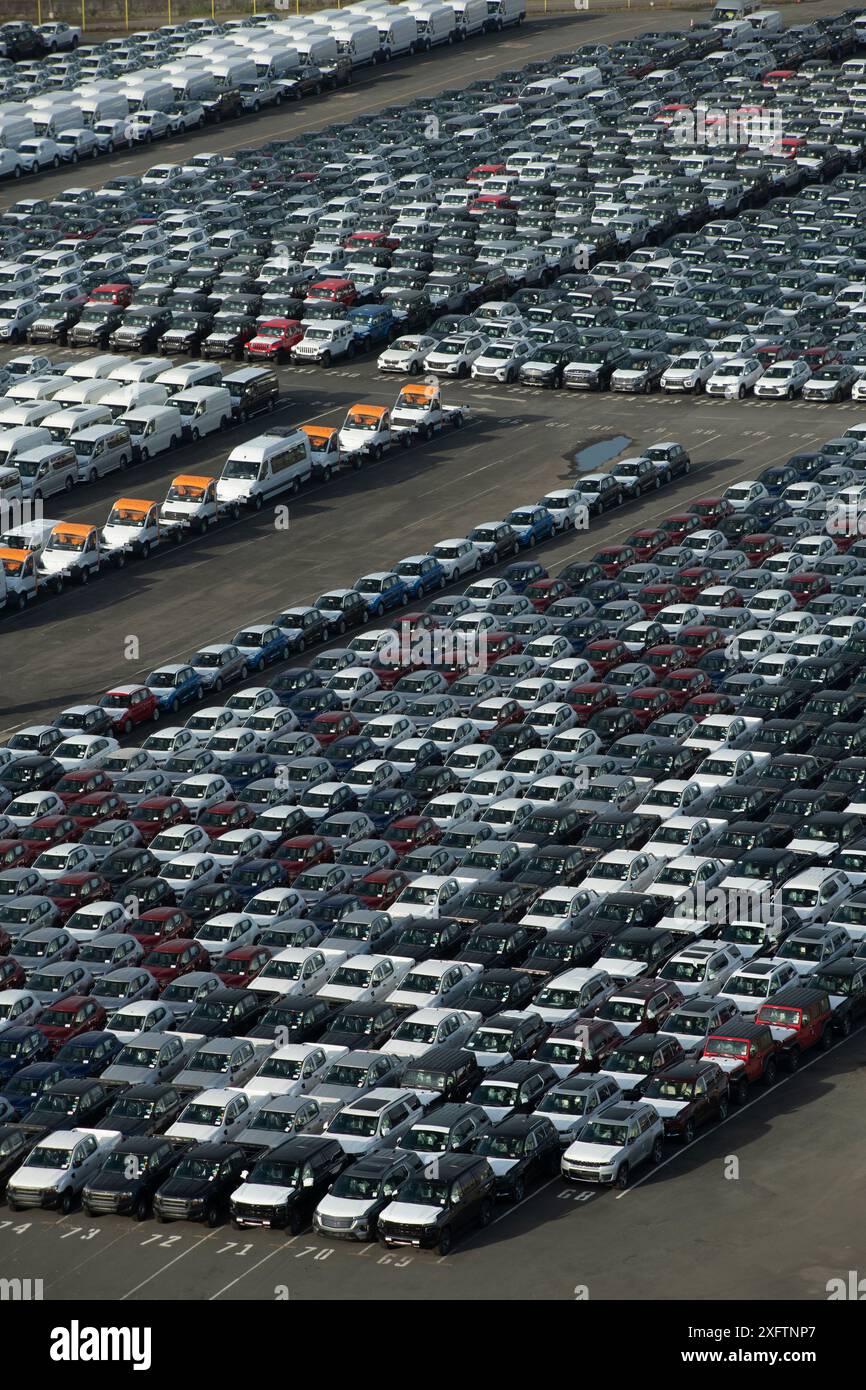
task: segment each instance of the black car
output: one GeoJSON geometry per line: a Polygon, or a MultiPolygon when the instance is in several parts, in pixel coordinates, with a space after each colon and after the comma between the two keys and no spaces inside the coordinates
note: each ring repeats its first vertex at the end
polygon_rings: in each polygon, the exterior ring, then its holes
{"type": "Polygon", "coordinates": [[[350,1050],[360,1048],[378,1049],[390,1038],[407,1011],[384,1001],[376,1003],[356,1003],[347,1005],[330,1022],[319,1040],[324,1044],[338,1046],[347,1046],[350,1050]]]}
{"type": "Polygon", "coordinates": [[[11,1175],[20,1167],[34,1143],[34,1135],[20,1125],[14,1124],[0,1125],[0,1191],[5,1190],[6,1184],[11,1175]]]}
{"type": "Polygon", "coordinates": [[[848,1036],[855,1022],[866,1013],[866,959],[855,957],[850,959],[843,958],[833,961],[813,972],[801,977],[802,985],[827,992],[830,1002],[832,1026],[842,1036],[848,1036]]]}
{"type": "Polygon", "coordinates": [[[466,942],[473,928],[473,923],[457,921],[453,918],[409,918],[401,921],[399,934],[390,948],[394,955],[408,957],[419,962],[432,957],[439,959],[453,959],[466,942]]]}
{"type": "Polygon", "coordinates": [[[240,912],[245,904],[254,894],[244,895],[225,884],[211,884],[192,890],[184,895],[178,905],[192,920],[196,928],[218,914],[228,912],[240,912]]]}
{"type": "Polygon", "coordinates": [[[432,1101],[465,1101],[484,1075],[472,1051],[446,1043],[431,1048],[420,1057],[409,1061],[401,1076],[401,1086],[421,1092],[432,1101]]]}
{"type": "MultiPolygon", "coordinates": [[[[457,957],[461,961],[481,963],[482,967],[497,966],[509,968],[519,965],[545,936],[541,928],[529,928],[518,923],[496,920],[485,923],[474,930],[457,957]]],[[[523,900],[528,900],[525,892],[523,900]]]]}
{"type": "Polygon", "coordinates": [[[224,987],[212,991],[185,1020],[185,1030],[201,1034],[205,1037],[235,1037],[245,1034],[253,1024],[258,1023],[265,1009],[265,1002],[253,990],[224,987]]]}
{"type": "Polygon", "coordinates": [[[151,1136],[163,1133],[179,1116],[188,1101],[172,1084],[163,1083],[151,1085],[144,1084],[123,1088],[122,1093],[112,1101],[103,1121],[105,1128],[116,1130],[126,1137],[151,1136]]]}
{"type": "Polygon", "coordinates": [[[83,1189],[82,1202],[84,1211],[91,1216],[107,1213],[132,1214],[138,1222],[150,1216],[153,1195],[181,1160],[182,1151],[161,1136],[125,1138],[108,1155],[102,1165],[83,1189]]]}
{"type": "Polygon", "coordinates": [[[535,944],[531,952],[521,963],[521,969],[532,975],[543,985],[550,977],[568,969],[590,966],[599,956],[598,942],[588,926],[584,928],[554,930],[545,933],[535,944]]]}
{"type": "Polygon", "coordinates": [[[384,1246],[415,1245],[421,1248],[436,1248],[443,1257],[451,1250],[455,1236],[477,1226],[486,1227],[492,1219],[495,1178],[490,1165],[484,1157],[472,1154],[450,1154],[438,1160],[435,1174],[420,1173],[409,1180],[399,1194],[399,1207],[389,1202],[380,1215],[378,1224],[379,1240],[384,1246]],[[436,1209],[436,1217],[430,1218],[431,1207],[436,1209]]]}
{"type": "Polygon", "coordinates": [[[59,1082],[42,1093],[30,1111],[23,1127],[30,1132],[39,1136],[58,1130],[67,1130],[97,1126],[104,1116],[112,1099],[110,1089],[97,1079],[70,1079],[59,1082]]]}
{"type": "Polygon", "coordinates": [[[202,1220],[210,1227],[216,1227],[227,1207],[230,1196],[238,1186],[247,1160],[243,1149],[231,1143],[207,1143],[194,1146],[183,1152],[180,1161],[158,1188],[153,1197],[153,1209],[158,1221],[185,1220],[202,1220]]]}
{"type": "Polygon", "coordinates": [[[269,1151],[241,1173],[242,1183],[232,1197],[230,1208],[232,1224],[235,1228],[264,1227],[284,1229],[293,1235],[298,1234],[309,1221],[314,1208],[350,1161],[337,1140],[325,1136],[297,1135],[269,1151]],[[256,1189],[268,1188],[267,1201],[256,1189]]]}
{"type": "Polygon", "coordinates": [[[485,969],[473,977],[472,985],[461,1001],[461,1007],[468,1011],[480,1012],[484,1018],[504,1010],[525,1008],[538,990],[539,982],[527,973],[519,969],[485,969]]]}
{"type": "Polygon", "coordinates": [[[473,1146],[473,1152],[495,1163],[495,1195],[516,1203],[523,1201],[528,1183],[536,1179],[558,1175],[561,1163],[561,1149],[558,1133],[552,1122],[541,1115],[512,1115],[478,1137],[473,1146]]]}
{"type": "Polygon", "coordinates": [[[284,999],[267,1010],[250,1030],[248,1036],[255,1038],[279,1039],[280,1045],[291,1043],[317,1041],[339,1012],[339,1007],[320,999],[313,998],[296,1000],[284,999]]]}

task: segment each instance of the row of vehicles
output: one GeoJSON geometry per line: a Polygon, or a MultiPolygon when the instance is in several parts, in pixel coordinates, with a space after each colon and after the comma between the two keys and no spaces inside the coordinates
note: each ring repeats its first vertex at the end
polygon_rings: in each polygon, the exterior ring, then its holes
{"type": "Polygon", "coordinates": [[[683,477],[690,463],[682,445],[668,440],[493,521],[239,633],[42,725],[18,730],[0,752],[0,1073],[7,1200],[14,1210],[84,1204],[86,1210],[279,1228],[448,1251],[464,1230],[490,1222],[496,1199],[520,1201],[538,1176],[625,1187],[643,1162],[660,1162],[668,1141],[691,1143],[700,1129],[853,1029],[866,1007],[866,694],[862,685],[864,546],[851,516],[866,458],[862,425],[675,512],[551,576],[537,547],[602,511],[600,494],[642,495],[645,476],[683,477]]]}

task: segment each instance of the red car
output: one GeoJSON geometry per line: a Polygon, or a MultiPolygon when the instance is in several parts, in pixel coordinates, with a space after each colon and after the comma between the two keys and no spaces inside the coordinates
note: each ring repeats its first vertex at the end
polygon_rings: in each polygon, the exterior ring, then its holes
{"type": "Polygon", "coordinates": [[[7,956],[12,947],[12,939],[4,929],[0,927],[0,957],[7,956]]]}
{"type": "Polygon", "coordinates": [[[485,640],[485,647],[488,664],[511,655],[519,655],[526,643],[515,634],[497,629],[492,629],[487,632],[485,640]]]}
{"type": "Polygon", "coordinates": [[[619,665],[630,661],[632,656],[624,642],[616,638],[597,638],[587,644],[582,655],[591,665],[597,676],[601,678],[619,665]]]}
{"type": "Polygon", "coordinates": [[[411,880],[410,875],[399,869],[373,870],[355,882],[352,890],[359,896],[366,907],[387,910],[411,880]]]}
{"type": "Polygon", "coordinates": [[[395,250],[399,245],[399,238],[391,236],[387,231],[355,231],[344,241],[344,246],[349,250],[373,249],[387,251],[395,250]]]}
{"type": "Polygon", "coordinates": [[[0,990],[24,988],[26,983],[26,974],[23,968],[14,958],[7,956],[0,958],[0,990]]]}
{"type": "Polygon", "coordinates": [[[263,362],[282,361],[290,354],[291,350],[304,336],[304,329],[299,320],[282,317],[270,317],[258,320],[255,335],[245,344],[244,353],[247,362],[263,362]]]}
{"type": "Polygon", "coordinates": [[[592,557],[592,561],[600,566],[606,578],[615,578],[622,570],[635,563],[637,559],[635,549],[631,546],[626,544],[607,546],[599,551],[592,557]]]}
{"type": "Polygon", "coordinates": [[[661,643],[647,649],[640,657],[653,671],[657,679],[661,680],[665,675],[686,665],[688,656],[684,648],[672,643],[661,643]]]}
{"type": "Polygon", "coordinates": [[[158,699],[147,686],[136,684],[115,687],[104,695],[99,702],[101,707],[107,710],[112,723],[114,734],[130,735],[134,728],[142,724],[152,722],[159,719],[161,711],[158,699]]]}
{"type": "Polygon", "coordinates": [[[437,843],[441,837],[442,831],[429,816],[419,815],[397,817],[387,828],[387,832],[383,837],[390,846],[401,856],[409,853],[414,849],[427,845],[437,843]]]}
{"type": "Polygon", "coordinates": [[[22,828],[18,838],[24,844],[36,846],[39,853],[59,844],[79,839],[80,829],[71,815],[51,815],[38,818],[28,826],[22,828]]]}
{"type": "Polygon", "coordinates": [[[634,551],[636,563],[647,563],[660,550],[670,545],[671,541],[668,533],[661,528],[642,528],[630,535],[626,542],[634,551]]]}
{"type": "Polygon", "coordinates": [[[537,612],[543,613],[554,603],[559,600],[571,596],[572,592],[570,586],[560,579],[548,578],[536,580],[529,584],[524,591],[524,595],[528,598],[537,612]]]}
{"type": "Polygon", "coordinates": [[[139,940],[145,951],[150,951],[160,944],[168,941],[191,937],[194,930],[192,919],[182,910],[176,907],[150,908],[131,921],[127,930],[139,940]]]}
{"type": "Polygon", "coordinates": [[[658,583],[645,586],[635,596],[647,618],[653,618],[666,606],[679,603],[684,601],[680,588],[674,584],[658,583]]]}
{"type": "Polygon", "coordinates": [[[717,629],[704,625],[695,626],[681,629],[677,638],[678,645],[682,646],[686,651],[691,664],[697,663],[702,656],[711,651],[724,647],[726,643],[726,637],[717,629]]]}
{"type": "Polygon", "coordinates": [[[564,702],[568,703],[576,712],[581,724],[585,724],[591,716],[616,705],[617,701],[616,695],[612,688],[599,682],[583,682],[570,687],[564,697],[564,702]]]}
{"type": "Polygon", "coordinates": [[[736,705],[729,695],[717,692],[705,692],[689,700],[683,708],[683,713],[689,714],[698,722],[711,715],[724,715],[736,713],[736,705]]]}
{"type": "Polygon", "coordinates": [[[362,732],[362,727],[358,719],[352,713],[342,710],[336,710],[321,713],[316,715],[311,722],[309,730],[317,740],[322,748],[327,748],[330,744],[343,737],[355,736],[362,732]]]}
{"type": "Polygon", "coordinates": [[[698,565],[687,568],[679,574],[677,582],[682,596],[681,602],[693,603],[702,590],[713,585],[717,582],[717,575],[707,567],[698,565]]]}
{"type": "Polygon", "coordinates": [[[66,873],[50,881],[46,889],[46,894],[57,906],[61,912],[66,916],[89,903],[97,901],[112,901],[115,895],[110,884],[96,871],[66,873]]]}
{"type": "Polygon", "coordinates": [[[290,880],[305,870],[317,864],[333,862],[335,857],[333,846],[320,835],[306,834],[292,837],[286,840],[275,849],[273,857],[285,868],[290,880]]]}
{"type": "Polygon", "coordinates": [[[83,769],[66,772],[52,789],[68,808],[77,800],[94,792],[107,791],[113,789],[113,781],[106,772],[96,769],[83,769]]]}
{"type": "Polygon", "coordinates": [[[828,577],[815,572],[802,571],[793,575],[784,582],[783,587],[789,591],[794,597],[797,607],[803,608],[812,600],[819,596],[830,592],[831,585],[828,577]]]}
{"type": "Polygon", "coordinates": [[[210,958],[206,950],[195,939],[174,938],[160,943],[144,957],[142,964],[156,980],[161,991],[180,976],[195,970],[210,970],[210,958]]]}
{"type": "Polygon", "coordinates": [[[91,997],[82,995],[73,995],[60,1002],[49,1006],[37,1017],[35,1025],[49,1042],[52,1052],[56,1053],[69,1040],[87,1032],[104,1028],[107,1021],[107,1011],[91,997]]]}
{"type": "Polygon", "coordinates": [[[145,800],[132,810],[129,819],[140,833],[145,845],[149,844],[159,833],[175,825],[189,823],[192,814],[176,796],[156,796],[145,800]]]}
{"type": "Polygon", "coordinates": [[[688,506],[688,511],[699,517],[700,523],[700,529],[708,529],[716,527],[721,520],[733,513],[734,509],[730,501],[721,497],[699,498],[688,506]]]}
{"type": "Polygon", "coordinates": [[[692,532],[701,528],[703,523],[695,513],[690,512],[674,513],[662,522],[660,529],[664,531],[666,538],[664,543],[666,547],[685,544],[685,538],[692,532]]]}
{"type": "Polygon", "coordinates": [[[410,611],[403,614],[400,619],[401,630],[405,629],[408,634],[409,640],[423,633],[429,632],[442,626],[441,620],[434,615],[423,611],[410,611]]]}
{"type": "Polygon", "coordinates": [[[76,825],[80,834],[101,821],[126,818],[129,808],[122,796],[112,790],[91,793],[72,803],[70,807],[70,814],[76,825]]]}
{"type": "Polygon", "coordinates": [[[650,686],[638,688],[630,692],[623,701],[623,707],[635,715],[643,730],[657,718],[675,711],[676,706],[669,692],[658,687],[650,686]]]}
{"type": "Polygon", "coordinates": [[[711,682],[704,672],[688,667],[684,667],[673,672],[665,677],[662,683],[662,688],[668,692],[675,710],[681,710],[688,701],[704,693],[712,692],[711,682]]]}
{"type": "Polygon", "coordinates": [[[211,839],[218,838],[231,830],[248,828],[254,821],[257,815],[250,806],[243,802],[225,802],[216,803],[198,816],[196,823],[206,830],[211,839]]]}
{"type": "Polygon", "coordinates": [[[12,868],[27,868],[42,851],[43,846],[35,843],[28,844],[20,839],[0,839],[0,872],[12,868]]]}
{"type": "Polygon", "coordinates": [[[345,278],[331,277],[326,277],[311,284],[306,292],[306,301],[327,301],[344,308],[352,307],[357,301],[357,295],[355,287],[351,280],[345,278]]]}
{"type": "Polygon", "coordinates": [[[235,949],[226,953],[221,959],[216,973],[225,986],[240,988],[247,988],[250,982],[263,968],[271,958],[271,953],[267,947],[251,945],[235,949]]]}
{"type": "Polygon", "coordinates": [[[783,549],[783,544],[779,537],[771,533],[753,533],[742,537],[738,543],[738,547],[748,558],[750,567],[760,568],[765,560],[783,549]]]}

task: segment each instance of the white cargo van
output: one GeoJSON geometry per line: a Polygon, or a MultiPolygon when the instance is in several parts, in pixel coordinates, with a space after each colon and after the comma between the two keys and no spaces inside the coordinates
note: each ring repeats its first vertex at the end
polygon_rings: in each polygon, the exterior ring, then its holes
{"type": "Polygon", "coordinates": [[[44,418],[43,428],[47,430],[54,442],[66,442],[72,433],[96,425],[111,423],[112,416],[109,409],[101,404],[97,405],[79,404],[62,409],[58,408],[44,418]]]}
{"type": "MultiPolygon", "coordinates": [[[[370,13],[371,22],[376,25],[380,40],[380,49],[383,59],[387,61],[394,57],[415,52],[418,39],[418,29],[417,20],[413,14],[401,14],[391,15],[383,11],[370,13]]],[[[481,4],[483,9],[487,0],[466,0],[466,4],[481,4]]]]}
{"type": "Polygon", "coordinates": [[[118,90],[112,92],[100,91],[91,92],[84,90],[74,94],[87,124],[92,127],[102,120],[125,120],[129,113],[129,102],[126,94],[118,90]]]}
{"type": "Polygon", "coordinates": [[[165,112],[171,110],[175,102],[172,85],[167,80],[152,80],[135,75],[126,80],[125,85],[129,103],[130,112],[135,112],[140,110],[165,112]]]}
{"type": "Polygon", "coordinates": [[[0,530],[5,529],[10,512],[23,500],[23,492],[20,475],[17,468],[0,466],[0,530]]]}
{"type": "Polygon", "coordinates": [[[748,22],[756,33],[764,34],[780,33],[783,28],[782,14],[778,11],[766,9],[768,10],[757,10],[747,16],[748,22]]]}
{"type": "Polygon", "coordinates": [[[337,64],[338,52],[336,41],[333,35],[324,30],[316,32],[306,32],[293,37],[297,47],[301,67],[314,66],[324,70],[337,64]]]}
{"type": "Polygon", "coordinates": [[[142,357],[128,361],[112,370],[109,375],[109,380],[122,385],[128,385],[154,382],[161,372],[165,370],[164,359],[159,357],[142,357]]]}
{"type": "Polygon", "coordinates": [[[219,386],[222,382],[222,373],[220,367],[216,364],[203,361],[192,361],[163,370],[155,379],[156,384],[164,386],[168,391],[170,400],[174,395],[194,387],[205,386],[219,386]]]}
{"type": "Polygon", "coordinates": [[[65,103],[50,107],[45,107],[33,110],[33,123],[36,137],[45,138],[54,138],[64,131],[71,131],[79,129],[86,125],[85,117],[80,107],[65,103]]]}
{"type": "Polygon", "coordinates": [[[720,0],[711,13],[710,19],[712,23],[724,22],[741,19],[759,9],[761,0],[720,0]]]}
{"type": "Polygon", "coordinates": [[[125,356],[120,354],[97,354],[74,364],[66,370],[65,376],[73,380],[85,380],[108,379],[112,371],[128,363],[129,359],[125,356]]]}
{"type": "Polygon", "coordinates": [[[518,25],[522,24],[526,13],[525,0],[487,0],[488,24],[489,28],[500,30],[505,27],[518,25]]]}
{"type": "Polygon", "coordinates": [[[153,382],[142,382],[123,385],[117,383],[114,389],[100,401],[100,406],[108,407],[115,421],[132,409],[148,405],[164,405],[167,401],[168,393],[166,388],[153,382]]]}
{"type": "Polygon", "coordinates": [[[458,32],[458,25],[454,10],[448,5],[432,3],[427,0],[410,0],[406,7],[415,15],[418,29],[418,47],[428,49],[435,46],[454,42],[458,32]]]}
{"type": "Polygon", "coordinates": [[[215,91],[215,84],[212,74],[207,71],[195,68],[191,68],[182,73],[173,74],[172,79],[173,92],[176,100],[202,101],[213,98],[215,91]]]}
{"type": "Polygon", "coordinates": [[[13,150],[18,148],[24,141],[35,137],[36,133],[33,120],[31,115],[22,110],[21,114],[3,112],[0,116],[0,146],[13,150]]]}
{"type": "Polygon", "coordinates": [[[313,475],[309,437],[301,429],[287,429],[282,432],[270,432],[259,436],[235,448],[227,459],[217,485],[217,501],[228,503],[243,503],[258,510],[267,498],[286,491],[293,493],[313,475]]]}
{"type": "Polygon", "coordinates": [[[604,85],[604,80],[600,69],[596,66],[579,66],[562,71],[560,75],[568,84],[573,94],[579,96],[598,89],[604,85]]]}
{"type": "Polygon", "coordinates": [[[240,58],[215,56],[212,63],[212,71],[215,84],[217,89],[228,90],[238,87],[242,82],[249,82],[253,83],[257,80],[255,64],[249,56],[240,58]]]}
{"type": "Polygon", "coordinates": [[[353,67],[368,65],[379,61],[380,51],[380,42],[378,28],[370,22],[363,24],[347,25],[333,30],[339,54],[349,59],[353,67]]]}
{"type": "Polygon", "coordinates": [[[134,457],[141,462],[177,446],[182,439],[182,424],[180,412],[171,405],[138,406],[121,417],[119,422],[128,428],[131,436],[134,457]]]}
{"type": "Polygon", "coordinates": [[[30,449],[51,443],[51,436],[47,429],[37,426],[33,427],[19,426],[0,430],[0,469],[4,473],[13,471],[9,466],[16,463],[19,456],[30,449]]]}
{"type": "Polygon", "coordinates": [[[70,381],[54,394],[53,401],[60,406],[87,405],[97,405],[102,398],[113,390],[112,384],[104,379],[70,381]]]}
{"type": "Polygon", "coordinates": [[[23,494],[26,499],[35,501],[59,493],[71,491],[78,481],[78,465],[75,452],[71,447],[53,442],[24,452],[16,461],[21,480],[23,494]]]}
{"type": "Polygon", "coordinates": [[[487,0],[453,0],[451,7],[454,11],[459,33],[462,38],[472,37],[485,31],[488,26],[488,13],[487,0]]]}
{"type": "Polygon", "coordinates": [[[132,461],[132,443],[128,428],[118,423],[92,426],[72,433],[68,442],[75,452],[78,466],[78,477],[80,482],[94,482],[109,472],[125,469],[132,461]]]}
{"type": "Polygon", "coordinates": [[[12,403],[0,407],[0,431],[18,427],[31,427],[40,425],[44,419],[56,410],[52,400],[41,400],[32,402],[12,403]]]}
{"type": "Polygon", "coordinates": [[[723,50],[735,50],[754,42],[754,29],[747,19],[742,19],[718,23],[714,27],[715,31],[718,36],[723,50]]]}
{"type": "Polygon", "coordinates": [[[227,429],[232,421],[231,395],[225,386],[194,386],[179,392],[171,397],[171,405],[180,411],[184,437],[193,441],[213,432],[227,429]]]}
{"type": "Polygon", "coordinates": [[[47,374],[31,377],[27,377],[13,383],[2,399],[5,404],[24,404],[52,400],[67,382],[62,376],[51,376],[47,374]]]}

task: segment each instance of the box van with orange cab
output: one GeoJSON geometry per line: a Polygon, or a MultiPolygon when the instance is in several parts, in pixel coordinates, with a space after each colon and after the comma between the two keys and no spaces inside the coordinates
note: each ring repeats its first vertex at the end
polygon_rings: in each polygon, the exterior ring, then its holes
{"type": "MultiPolygon", "coordinates": [[[[115,501],[106,523],[102,530],[102,545],[108,551],[127,550],[146,559],[152,548],[167,537],[160,526],[159,505],[155,500],[126,497],[121,497],[115,501]]],[[[167,535],[173,540],[180,540],[179,528],[172,528],[167,535]]]]}
{"type": "MultiPolygon", "coordinates": [[[[219,519],[220,510],[216,493],[216,479],[208,476],[180,474],[173,479],[159,513],[160,525],[168,530],[189,528],[204,532],[219,519]]],[[[233,503],[226,507],[236,515],[239,510],[239,503],[233,503]]]]}
{"type": "Polygon", "coordinates": [[[39,569],[43,574],[51,577],[60,576],[85,584],[109,562],[120,568],[125,563],[126,554],[118,550],[109,555],[102,547],[99,529],[95,525],[66,522],[59,522],[52,530],[39,560],[39,569]]]}

